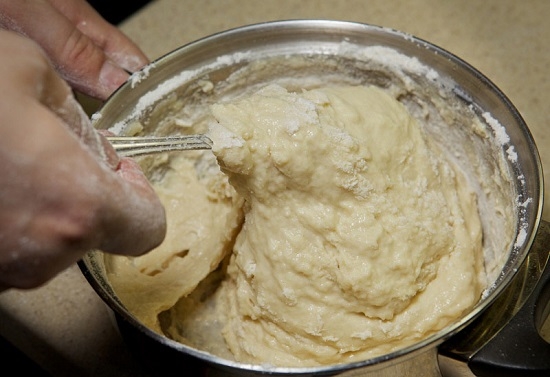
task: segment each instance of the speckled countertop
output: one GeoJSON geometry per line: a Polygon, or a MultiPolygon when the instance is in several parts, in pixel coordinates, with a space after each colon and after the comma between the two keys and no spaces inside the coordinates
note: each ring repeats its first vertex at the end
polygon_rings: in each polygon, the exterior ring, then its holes
{"type": "MultiPolygon", "coordinates": [[[[545,0],[484,0],[445,0],[390,1],[386,0],[273,0],[156,0],[122,23],[121,28],[143,48],[150,58],[154,59],[184,44],[216,32],[243,25],[271,20],[313,18],[357,21],[398,29],[431,42],[461,57],[489,77],[514,103],[530,127],[540,151],[547,183],[550,170],[550,109],[550,46],[548,40],[550,33],[550,2],[545,0]]],[[[0,333],[29,355],[54,376],[142,376],[141,368],[127,351],[114,326],[108,310],[82,276],[77,266],[73,267],[39,289],[24,292],[10,291],[0,295],[0,333]]],[[[547,208],[543,217],[550,221],[550,212],[547,208]]]]}

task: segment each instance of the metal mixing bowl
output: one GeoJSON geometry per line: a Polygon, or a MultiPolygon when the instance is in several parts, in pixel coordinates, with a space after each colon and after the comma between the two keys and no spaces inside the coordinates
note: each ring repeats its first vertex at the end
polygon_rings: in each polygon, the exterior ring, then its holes
{"type": "MultiPolygon", "coordinates": [[[[548,254],[543,242],[534,242],[547,238],[548,228],[546,223],[541,224],[543,182],[541,165],[533,138],[517,110],[502,92],[486,77],[461,59],[432,44],[401,32],[364,24],[322,20],[294,20],[251,25],[211,36],[182,47],[156,61],[136,75],[113,95],[93,118],[96,128],[108,128],[120,132],[138,122],[144,133],[168,134],[174,131],[173,125],[163,120],[185,113],[189,122],[201,123],[204,115],[201,109],[223,98],[229,98],[269,82],[277,82],[291,88],[312,87],[334,83],[371,84],[402,93],[398,98],[414,112],[423,106],[435,117],[441,116],[434,105],[444,103],[457,114],[446,128],[427,124],[426,131],[444,148],[457,156],[458,164],[468,173],[478,191],[484,231],[484,252],[491,282],[479,303],[470,311],[443,329],[412,345],[383,356],[354,363],[307,368],[286,368],[242,364],[169,339],[143,326],[124,306],[110,285],[105,269],[104,254],[100,251],[90,252],[80,263],[82,271],[95,290],[115,313],[120,330],[130,346],[150,369],[161,375],[169,375],[172,371],[214,375],[288,375],[297,376],[346,375],[438,375],[456,361],[482,372],[487,365],[474,359],[483,347],[516,313],[533,290],[542,295],[535,286],[543,272],[548,254]],[[464,121],[472,117],[480,118],[485,126],[483,130],[469,128],[464,121]],[[410,58],[398,64],[391,50],[410,58]],[[407,65],[406,75],[398,73],[407,65]],[[387,48],[376,52],[377,45],[387,48]]],[[[536,366],[540,358],[548,360],[549,346],[541,344],[542,356],[520,360],[521,367],[548,371],[548,361],[536,366]]],[[[544,309],[538,309],[537,319],[548,310],[543,302],[544,309]]]]}

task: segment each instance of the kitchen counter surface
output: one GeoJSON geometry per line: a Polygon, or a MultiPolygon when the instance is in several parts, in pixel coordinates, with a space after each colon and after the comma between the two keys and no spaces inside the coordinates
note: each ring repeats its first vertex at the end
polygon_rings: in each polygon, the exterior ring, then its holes
{"type": "MultiPolygon", "coordinates": [[[[521,2],[513,0],[472,0],[452,1],[430,0],[411,1],[365,0],[279,0],[275,1],[243,0],[155,0],[119,26],[153,59],[194,40],[226,29],[270,20],[318,18],[357,21],[398,29],[429,41],[461,57],[489,77],[514,103],[530,127],[540,151],[547,183],[550,170],[550,149],[546,147],[550,141],[550,48],[548,40],[550,33],[550,2],[543,0],[529,0],[521,2]]],[[[85,280],[76,264],[41,288],[28,291],[11,290],[0,295],[0,334],[19,348],[53,376],[144,376],[139,364],[127,351],[116,330],[109,311],[85,280]]],[[[546,209],[543,218],[550,221],[550,211],[546,209]]]]}

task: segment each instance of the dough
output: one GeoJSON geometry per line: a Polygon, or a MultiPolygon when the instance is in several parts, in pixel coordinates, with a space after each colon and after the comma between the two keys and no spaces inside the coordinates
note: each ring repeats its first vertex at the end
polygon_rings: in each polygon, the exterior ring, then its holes
{"type": "Polygon", "coordinates": [[[108,256],[109,279],[122,302],[146,325],[181,342],[246,363],[282,366],[312,366],[356,361],[383,354],[418,341],[449,324],[477,302],[484,287],[481,225],[475,197],[466,179],[443,152],[426,138],[418,123],[397,100],[379,88],[359,86],[327,87],[294,94],[277,85],[270,85],[247,97],[211,107],[215,118],[210,131],[216,157],[223,172],[202,179],[190,155],[176,154],[165,164],[163,178],[153,184],[167,208],[168,232],[166,240],[158,249],[138,258],[108,256]]]}
{"type": "Polygon", "coordinates": [[[156,169],[163,171],[162,178],[153,185],[165,208],[167,220],[167,232],[164,242],[150,253],[137,257],[130,257],[113,255],[106,259],[106,267],[110,282],[119,298],[131,313],[135,315],[142,323],[160,333],[159,313],[169,309],[175,305],[181,297],[185,297],[195,290],[199,283],[218,267],[219,263],[231,250],[235,235],[242,222],[242,201],[228,184],[226,177],[219,175],[202,175],[195,169],[196,161],[187,154],[175,154],[168,164],[161,159],[154,162],[156,169]]]}
{"type": "Polygon", "coordinates": [[[213,128],[214,151],[230,182],[245,199],[245,222],[237,238],[224,289],[229,315],[223,335],[238,361],[286,366],[309,366],[347,362],[381,354],[418,340],[446,325],[478,302],[483,286],[480,274],[483,269],[481,227],[476,206],[476,198],[465,179],[434,145],[425,140],[420,127],[401,104],[380,89],[373,87],[336,87],[307,91],[300,94],[289,93],[281,87],[272,85],[239,102],[215,105],[212,110],[223,130],[213,128]]]}

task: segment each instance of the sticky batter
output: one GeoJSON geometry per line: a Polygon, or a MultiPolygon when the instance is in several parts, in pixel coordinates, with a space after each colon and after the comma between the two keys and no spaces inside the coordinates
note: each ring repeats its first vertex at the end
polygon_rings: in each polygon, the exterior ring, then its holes
{"type": "Polygon", "coordinates": [[[482,269],[481,228],[475,197],[464,178],[423,135],[418,125],[401,104],[380,89],[361,87],[329,88],[294,95],[277,86],[269,86],[251,97],[232,104],[213,106],[213,112],[220,125],[229,132],[212,135],[220,164],[235,188],[246,199],[245,222],[234,247],[225,290],[230,315],[223,335],[239,361],[291,366],[337,363],[385,352],[441,328],[479,300],[482,287],[478,276],[482,269]]]}
{"type": "Polygon", "coordinates": [[[282,366],[310,366],[347,362],[384,354],[417,341],[450,323],[478,301],[484,287],[481,225],[474,195],[466,179],[438,147],[430,142],[405,107],[381,89],[361,86],[333,87],[294,93],[272,84],[245,99],[212,106],[213,122],[210,135],[214,142],[214,151],[224,175],[215,176],[217,190],[205,190],[196,176],[196,166],[175,158],[164,178],[155,185],[168,210],[169,235],[160,249],[140,258],[113,257],[109,268],[111,281],[122,301],[147,325],[162,332],[159,318],[169,316],[170,336],[189,344],[185,325],[195,314],[197,323],[206,317],[223,326],[221,332],[232,357],[241,362],[282,366]],[[211,303],[186,298],[219,264],[226,255],[230,257],[211,303]],[[180,319],[173,305],[179,305],[186,317],[180,319]]]}

